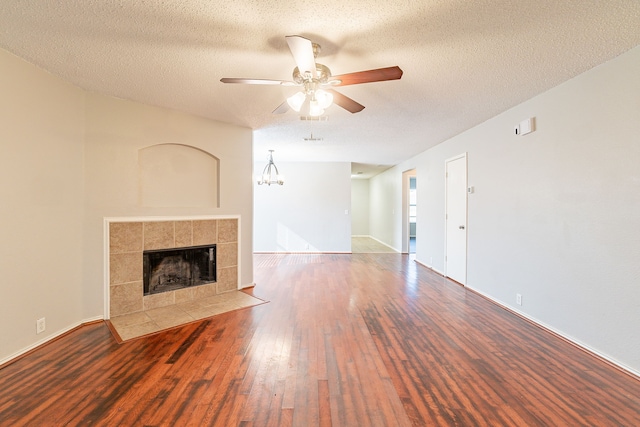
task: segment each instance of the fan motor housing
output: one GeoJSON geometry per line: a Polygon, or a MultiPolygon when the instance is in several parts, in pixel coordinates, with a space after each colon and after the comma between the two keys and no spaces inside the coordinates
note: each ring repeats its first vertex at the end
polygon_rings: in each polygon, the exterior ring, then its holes
{"type": "Polygon", "coordinates": [[[331,76],[331,72],[328,67],[320,63],[316,63],[317,78],[313,79],[312,75],[305,76],[301,74],[298,67],[295,67],[293,71],[293,81],[297,84],[303,85],[305,81],[316,80],[318,84],[326,84],[331,76]]]}

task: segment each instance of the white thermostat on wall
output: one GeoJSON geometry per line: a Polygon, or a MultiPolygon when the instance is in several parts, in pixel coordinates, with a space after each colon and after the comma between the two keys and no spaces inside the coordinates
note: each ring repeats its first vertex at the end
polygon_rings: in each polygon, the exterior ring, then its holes
{"type": "Polygon", "coordinates": [[[523,120],[515,127],[515,134],[518,135],[525,135],[534,131],[535,131],[535,117],[534,117],[523,120]]]}

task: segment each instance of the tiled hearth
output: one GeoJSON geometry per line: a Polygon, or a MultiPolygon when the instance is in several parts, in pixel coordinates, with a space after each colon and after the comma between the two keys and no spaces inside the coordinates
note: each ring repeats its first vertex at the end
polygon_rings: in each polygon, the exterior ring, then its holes
{"type": "Polygon", "coordinates": [[[110,318],[111,324],[116,331],[119,338],[124,341],[154,333],[227,312],[262,304],[266,302],[241,291],[232,291],[188,302],[180,303],[164,307],[114,317],[110,318]]]}
{"type": "Polygon", "coordinates": [[[108,233],[109,285],[109,310],[110,318],[153,310],[164,307],[196,301],[238,289],[238,218],[218,218],[218,219],[133,221],[109,221],[108,233]],[[143,250],[168,249],[211,244],[217,244],[217,282],[168,292],[143,296],[143,250]]]}

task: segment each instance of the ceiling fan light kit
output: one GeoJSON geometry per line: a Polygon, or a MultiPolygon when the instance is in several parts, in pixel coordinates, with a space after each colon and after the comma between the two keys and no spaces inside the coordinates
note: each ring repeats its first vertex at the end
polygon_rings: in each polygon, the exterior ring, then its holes
{"type": "Polygon", "coordinates": [[[291,109],[304,115],[315,116],[321,116],[328,107],[332,105],[333,101],[333,95],[330,93],[322,89],[319,89],[302,92],[298,92],[286,100],[291,109]]]}
{"type": "Polygon", "coordinates": [[[324,65],[314,61],[320,51],[320,46],[303,37],[294,35],[285,37],[287,43],[297,65],[292,72],[293,81],[235,78],[222,78],[221,82],[228,83],[293,86],[302,87],[302,90],[287,99],[272,112],[276,114],[281,114],[286,112],[290,109],[300,113],[301,117],[319,117],[334,103],[351,113],[361,112],[365,107],[354,100],[330,88],[334,87],[382,81],[395,80],[402,78],[403,71],[397,66],[357,72],[336,76],[332,76],[330,69],[324,65]]]}

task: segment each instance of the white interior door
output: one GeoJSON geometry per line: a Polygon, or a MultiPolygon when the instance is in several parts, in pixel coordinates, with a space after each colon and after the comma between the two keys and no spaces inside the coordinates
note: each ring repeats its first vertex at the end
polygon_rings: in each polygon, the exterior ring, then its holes
{"type": "Polygon", "coordinates": [[[467,231],[467,159],[466,154],[446,161],[446,239],[445,262],[445,272],[446,276],[462,284],[466,284],[466,275],[467,231]]]}

